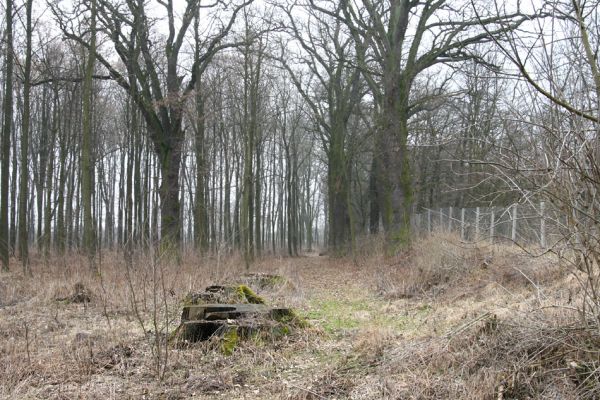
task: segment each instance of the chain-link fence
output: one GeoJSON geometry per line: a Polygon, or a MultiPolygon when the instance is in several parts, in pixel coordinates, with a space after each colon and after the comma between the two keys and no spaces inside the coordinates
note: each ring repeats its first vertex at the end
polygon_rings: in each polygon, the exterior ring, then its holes
{"type": "Polygon", "coordinates": [[[543,201],[537,204],[514,204],[503,207],[487,207],[465,208],[450,207],[434,209],[423,209],[411,216],[413,232],[418,235],[425,235],[433,231],[445,231],[459,233],[462,240],[469,241],[479,241],[483,240],[498,241],[511,241],[523,245],[537,244],[543,248],[551,247],[564,237],[566,220],[565,216],[554,210],[549,209],[543,201]]]}

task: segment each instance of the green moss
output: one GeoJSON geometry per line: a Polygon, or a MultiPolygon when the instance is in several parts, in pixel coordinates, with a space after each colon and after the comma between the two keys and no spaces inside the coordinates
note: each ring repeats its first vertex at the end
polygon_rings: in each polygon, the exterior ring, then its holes
{"type": "Polygon", "coordinates": [[[273,338],[277,338],[289,335],[292,331],[290,327],[290,326],[283,324],[278,324],[272,328],[270,333],[273,338]]]}
{"type": "Polygon", "coordinates": [[[256,294],[252,289],[245,285],[238,285],[236,288],[236,292],[240,299],[245,300],[251,304],[266,304],[265,300],[261,297],[256,294]]]}
{"type": "Polygon", "coordinates": [[[272,316],[275,321],[282,325],[291,327],[306,328],[310,326],[306,319],[297,314],[294,310],[290,309],[286,309],[284,313],[273,313],[272,316]]]}
{"type": "Polygon", "coordinates": [[[229,329],[226,334],[222,336],[221,343],[221,352],[227,356],[231,355],[237,346],[239,342],[239,338],[237,328],[233,327],[234,328],[229,329]]]}
{"type": "Polygon", "coordinates": [[[188,306],[206,304],[212,304],[216,303],[223,304],[248,303],[255,304],[265,304],[265,300],[254,292],[249,286],[236,284],[231,286],[214,286],[220,290],[207,291],[196,293],[189,293],[182,299],[181,304],[183,307],[188,306]]]}

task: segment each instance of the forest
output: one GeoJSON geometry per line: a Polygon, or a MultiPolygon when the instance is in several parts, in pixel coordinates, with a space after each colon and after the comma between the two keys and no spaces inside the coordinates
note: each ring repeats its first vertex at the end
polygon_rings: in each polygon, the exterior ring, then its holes
{"type": "Polygon", "coordinates": [[[2,0],[0,27],[0,321],[0,398],[249,398],[474,398],[597,398],[600,394],[599,346],[600,342],[600,159],[600,11],[598,2],[585,0],[207,0],[2,0]],[[187,307],[198,307],[202,287],[233,284],[241,298],[210,297],[212,303],[289,307],[295,325],[271,327],[267,336],[237,341],[247,321],[238,323],[232,348],[230,327],[198,343],[180,344],[187,307]]]}

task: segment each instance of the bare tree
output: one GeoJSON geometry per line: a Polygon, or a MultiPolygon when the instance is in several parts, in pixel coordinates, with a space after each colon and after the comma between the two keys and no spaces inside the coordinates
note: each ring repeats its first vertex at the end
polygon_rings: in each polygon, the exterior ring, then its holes
{"type": "Polygon", "coordinates": [[[9,267],[9,218],[8,214],[9,196],[9,179],[10,153],[13,113],[13,76],[14,60],[13,37],[13,4],[12,0],[6,0],[6,50],[5,87],[3,109],[3,118],[1,155],[0,196],[0,259],[3,271],[8,271],[9,267]]]}
{"type": "Polygon", "coordinates": [[[582,322],[598,329],[600,325],[600,255],[599,249],[600,203],[598,196],[598,184],[600,180],[600,70],[596,56],[600,43],[598,19],[600,10],[597,3],[570,0],[540,4],[552,17],[547,20],[554,29],[548,30],[541,19],[529,25],[527,32],[508,32],[496,44],[518,71],[517,75],[528,85],[520,88],[522,94],[513,110],[514,120],[519,122],[529,134],[510,138],[506,151],[491,162],[499,177],[511,190],[518,192],[524,203],[540,198],[561,216],[554,221],[560,233],[560,240],[550,244],[550,250],[556,252],[562,260],[584,273],[580,282],[583,290],[582,322]]]}
{"type": "Polygon", "coordinates": [[[25,275],[31,275],[31,270],[29,264],[29,250],[27,218],[28,203],[29,189],[28,191],[29,173],[29,159],[28,155],[29,147],[30,116],[31,104],[30,98],[31,86],[32,42],[32,6],[33,0],[26,0],[26,43],[24,73],[23,86],[23,109],[21,135],[21,163],[19,193],[19,243],[20,255],[25,275]]]}
{"type": "MultiPolygon", "coordinates": [[[[183,104],[196,87],[196,81],[218,51],[237,44],[222,41],[231,29],[238,13],[253,0],[235,5],[227,21],[220,21],[218,32],[207,40],[203,54],[192,62],[190,77],[185,84],[181,73],[180,56],[188,30],[201,5],[199,0],[188,1],[180,21],[176,22],[173,0],[161,3],[167,16],[168,35],[164,43],[157,43],[153,36],[153,19],[148,16],[146,1],[122,1],[98,0],[98,22],[102,30],[106,33],[125,68],[124,72],[97,48],[95,52],[97,59],[113,79],[130,94],[141,111],[149,132],[149,136],[160,165],[161,177],[160,197],[161,205],[160,223],[161,231],[161,240],[164,246],[178,249],[181,239],[180,169],[184,136],[183,123],[183,104]]],[[[67,13],[55,7],[54,12],[65,36],[90,49],[90,46],[76,30],[73,21],[67,13]]]]}
{"type": "MultiPolygon", "coordinates": [[[[318,128],[319,138],[327,158],[327,177],[328,244],[333,253],[340,254],[345,253],[351,238],[351,206],[350,202],[351,178],[350,173],[352,160],[349,159],[348,142],[348,122],[363,97],[362,83],[360,77],[360,70],[354,61],[354,44],[352,36],[344,30],[344,26],[340,20],[309,6],[302,8],[307,12],[309,17],[305,25],[301,25],[293,15],[298,5],[283,9],[293,37],[299,44],[301,51],[294,60],[302,68],[306,68],[309,73],[297,69],[286,59],[290,56],[284,53],[278,58],[292,78],[292,81],[307,104],[318,128]]],[[[334,13],[341,12],[338,8],[334,13]]]]}
{"type": "MultiPolygon", "coordinates": [[[[341,13],[336,11],[337,7],[329,0],[310,0],[315,8],[342,20],[349,28],[355,39],[358,62],[370,87],[379,110],[376,140],[377,168],[376,176],[377,192],[389,249],[393,251],[410,241],[410,214],[413,203],[413,178],[410,168],[410,156],[408,152],[408,121],[429,104],[431,96],[415,97],[413,90],[416,77],[424,71],[437,65],[470,59],[483,61],[478,55],[471,51],[470,46],[489,41],[507,31],[513,30],[531,17],[518,12],[506,13],[483,19],[477,17],[470,2],[459,3],[442,0],[417,1],[413,0],[363,1],[343,0],[341,13]]],[[[477,7],[484,7],[487,3],[480,3],[477,7]]]]}
{"type": "Polygon", "coordinates": [[[81,157],[83,212],[84,234],[83,240],[85,252],[88,258],[89,263],[91,270],[96,270],[95,261],[97,243],[96,242],[95,224],[92,209],[94,178],[95,171],[93,158],[92,139],[93,132],[92,119],[92,84],[96,50],[96,32],[97,4],[96,0],[92,0],[90,4],[90,36],[87,60],[86,59],[83,92],[83,119],[81,157]]]}

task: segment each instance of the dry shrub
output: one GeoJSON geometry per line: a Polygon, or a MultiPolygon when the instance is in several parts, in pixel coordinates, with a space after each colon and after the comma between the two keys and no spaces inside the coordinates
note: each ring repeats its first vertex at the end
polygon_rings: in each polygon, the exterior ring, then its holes
{"type": "Polygon", "coordinates": [[[383,260],[383,264],[378,271],[376,284],[379,293],[388,298],[408,298],[424,294],[433,290],[435,295],[440,290],[442,285],[448,283],[472,269],[472,250],[462,247],[455,236],[437,233],[414,243],[408,251],[402,253],[390,260],[383,260]]]}
{"type": "Polygon", "coordinates": [[[450,296],[459,296],[477,292],[485,285],[493,283],[509,288],[529,286],[535,287],[540,284],[545,284],[561,279],[566,273],[551,256],[532,257],[520,248],[510,244],[498,244],[480,243],[468,244],[461,241],[456,234],[438,232],[413,243],[409,250],[389,259],[378,260],[378,267],[375,284],[378,292],[388,299],[401,298],[410,298],[423,295],[436,296],[446,293],[450,296]],[[456,288],[460,288],[463,293],[456,293],[456,288]]]}
{"type": "Polygon", "coordinates": [[[297,391],[289,398],[292,400],[306,400],[329,399],[347,398],[358,383],[354,369],[360,367],[352,364],[348,365],[347,361],[326,370],[306,388],[297,391]]]}
{"type": "Polygon", "coordinates": [[[554,309],[540,309],[502,320],[491,316],[449,337],[423,338],[405,342],[391,352],[380,373],[394,376],[393,398],[416,399],[448,398],[473,399],[595,399],[600,397],[600,373],[598,369],[598,350],[600,346],[600,336],[597,330],[581,329],[574,315],[554,309]]]}
{"type": "Polygon", "coordinates": [[[357,359],[362,364],[370,366],[374,366],[380,363],[384,358],[391,345],[397,341],[400,336],[388,327],[370,327],[366,329],[360,330],[353,342],[353,353],[357,359]]]}
{"type": "MultiPolygon", "coordinates": [[[[98,261],[100,276],[88,270],[87,258],[75,255],[63,256],[51,255],[46,261],[33,255],[32,262],[33,278],[23,277],[17,262],[13,263],[13,271],[0,277],[0,398],[37,398],[39,390],[47,398],[100,398],[114,385],[125,387],[129,396],[159,398],[158,393],[170,393],[157,378],[163,373],[163,382],[179,382],[173,390],[205,393],[210,399],[210,391],[239,390],[242,383],[236,379],[221,382],[217,377],[223,375],[240,376],[239,365],[269,365],[273,370],[287,361],[271,352],[281,348],[305,348],[297,343],[302,337],[291,335],[277,342],[258,345],[243,342],[229,361],[205,343],[185,349],[166,348],[167,334],[177,327],[181,313],[182,301],[187,293],[202,290],[209,284],[236,281],[246,270],[243,260],[238,253],[200,256],[193,252],[185,252],[179,265],[173,260],[159,260],[150,248],[134,252],[131,265],[126,264],[122,252],[103,252],[98,261]],[[158,345],[169,353],[160,370],[156,364],[158,345]],[[66,301],[81,292],[89,293],[89,302],[66,301]],[[206,384],[202,383],[206,370],[213,371],[215,379],[206,384]],[[183,374],[197,369],[199,374],[194,381],[183,374]],[[25,338],[24,325],[29,329],[29,339],[25,338]]],[[[269,301],[275,297],[288,306],[287,298],[303,297],[302,279],[295,265],[302,259],[290,260],[278,258],[264,258],[257,261],[251,270],[283,274],[286,283],[268,290],[269,301]]]]}
{"type": "Polygon", "coordinates": [[[19,273],[14,273],[3,273],[3,279],[0,280],[0,308],[9,307],[19,303],[24,302],[34,297],[37,292],[37,287],[39,286],[38,281],[33,281],[24,277],[19,273]]]}

